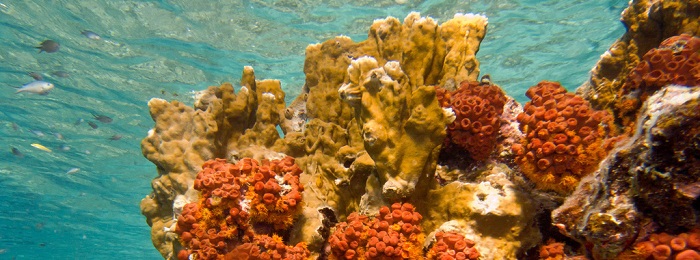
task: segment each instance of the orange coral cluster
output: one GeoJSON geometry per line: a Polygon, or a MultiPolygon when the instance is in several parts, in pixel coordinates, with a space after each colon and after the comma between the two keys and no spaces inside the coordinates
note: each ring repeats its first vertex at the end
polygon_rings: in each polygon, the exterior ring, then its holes
{"type": "Polygon", "coordinates": [[[670,37],[662,42],[659,47],[648,51],[643,57],[643,59],[630,73],[620,90],[619,96],[622,97],[616,105],[622,115],[631,116],[637,111],[642,102],[660,88],[669,84],[673,84],[687,86],[697,86],[700,82],[700,38],[685,34],[681,34],[683,35],[670,37]]]}
{"type": "Polygon", "coordinates": [[[236,164],[227,163],[224,159],[211,160],[204,163],[194,182],[193,188],[201,192],[199,201],[185,205],[178,219],[175,232],[180,236],[181,243],[185,248],[178,253],[178,259],[188,259],[191,254],[195,254],[198,259],[221,259],[234,247],[242,243],[249,243],[256,238],[254,231],[249,227],[253,223],[270,223],[277,229],[289,228],[300,208],[302,187],[299,182],[300,169],[289,156],[283,159],[271,161],[264,160],[260,166],[257,161],[249,158],[242,159],[236,164]]]}
{"type": "Polygon", "coordinates": [[[684,233],[674,236],[666,233],[652,234],[647,241],[640,242],[634,245],[631,256],[623,253],[623,258],[626,256],[635,259],[652,259],[657,260],[664,259],[700,259],[700,230],[696,229],[688,233],[684,233]]]}
{"type": "Polygon", "coordinates": [[[487,159],[495,148],[497,138],[500,127],[500,117],[503,112],[503,108],[507,100],[503,91],[496,85],[485,83],[464,81],[460,84],[460,88],[452,92],[446,90],[441,88],[436,89],[437,96],[440,102],[442,107],[448,107],[452,108],[456,116],[455,121],[448,126],[448,131],[446,139],[446,145],[454,144],[466,150],[472,158],[479,161],[487,159]]]}
{"type": "Polygon", "coordinates": [[[330,236],[329,241],[331,249],[330,259],[419,259],[422,255],[423,237],[419,224],[422,218],[419,213],[414,211],[413,205],[406,203],[394,203],[391,207],[383,206],[377,215],[373,218],[355,213],[349,215],[346,222],[342,222],[336,225],[334,233],[330,236]]]}
{"type": "Polygon", "coordinates": [[[257,235],[252,242],[240,244],[224,256],[224,260],[246,260],[259,259],[263,260],[274,259],[301,260],[310,258],[310,252],[306,247],[304,243],[300,243],[295,246],[286,245],[282,239],[276,235],[271,236],[265,235],[257,235]]]}
{"type": "MultiPolygon", "coordinates": [[[[247,180],[251,187],[246,194],[246,198],[250,203],[250,215],[253,222],[260,222],[273,224],[275,229],[280,230],[287,229],[292,226],[295,215],[301,211],[301,207],[303,187],[299,181],[299,177],[302,171],[294,162],[294,158],[288,156],[283,159],[271,161],[263,160],[262,163],[253,174],[248,175],[247,180]]],[[[256,160],[248,159],[254,162],[256,160]]]]}
{"type": "Polygon", "coordinates": [[[593,171],[605,154],[604,137],[610,132],[613,118],[605,111],[597,111],[591,108],[588,102],[572,93],[568,93],[559,83],[543,81],[527,90],[526,94],[532,101],[525,103],[524,112],[517,116],[521,131],[526,135],[520,144],[514,144],[512,148],[516,156],[516,161],[520,166],[524,174],[541,189],[567,193],[573,190],[578,183],[581,177],[593,171]]]}
{"type": "Polygon", "coordinates": [[[567,258],[564,251],[565,244],[560,242],[554,241],[556,240],[550,239],[547,244],[540,247],[539,254],[539,259],[544,260],[559,260],[567,258]]]}
{"type": "Polygon", "coordinates": [[[429,251],[427,257],[430,260],[463,260],[467,259],[472,260],[479,259],[480,253],[474,248],[475,242],[466,238],[460,234],[452,232],[446,232],[438,231],[435,235],[435,242],[429,251]]]}

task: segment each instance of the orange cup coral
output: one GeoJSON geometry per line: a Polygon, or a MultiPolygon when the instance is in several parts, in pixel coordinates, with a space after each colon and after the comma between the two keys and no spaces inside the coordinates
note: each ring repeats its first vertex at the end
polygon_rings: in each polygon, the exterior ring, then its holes
{"type": "Polygon", "coordinates": [[[455,114],[456,118],[448,127],[448,131],[445,143],[448,145],[456,145],[467,151],[472,159],[479,161],[487,159],[493,151],[497,143],[496,141],[501,124],[500,119],[506,99],[505,94],[497,85],[486,83],[464,81],[460,84],[460,88],[455,91],[451,92],[441,88],[436,88],[436,93],[442,107],[448,107],[452,108],[455,114]]]}
{"type": "Polygon", "coordinates": [[[408,203],[394,203],[391,207],[383,206],[378,214],[373,218],[355,213],[349,215],[346,222],[342,222],[336,225],[334,233],[328,238],[331,250],[329,259],[420,259],[423,254],[422,249],[424,238],[419,224],[422,219],[421,215],[415,211],[412,205],[408,203]]]}
{"type": "MultiPolygon", "coordinates": [[[[186,248],[178,252],[178,259],[188,259],[192,254],[198,259],[221,259],[237,246],[249,243],[264,247],[272,241],[281,242],[275,235],[271,237],[258,237],[250,227],[254,223],[265,223],[273,226],[275,230],[288,229],[301,209],[301,194],[303,187],[299,182],[300,169],[294,162],[293,157],[287,157],[281,160],[263,160],[261,164],[250,158],[241,159],[237,164],[228,163],[223,159],[210,160],[204,163],[192,186],[201,193],[199,200],[185,205],[178,219],[175,232],[180,236],[180,242],[186,248]],[[262,246],[260,241],[266,241],[262,246]]],[[[300,249],[280,247],[277,253],[294,254],[300,249]]],[[[253,255],[254,250],[247,253],[237,252],[241,255],[253,255]]],[[[305,249],[308,257],[308,251],[304,245],[296,246],[305,249]]]]}
{"type": "Polygon", "coordinates": [[[582,98],[566,91],[559,83],[544,81],[531,88],[525,93],[532,101],[525,103],[524,112],[516,117],[525,136],[520,144],[515,144],[511,147],[516,156],[516,162],[521,168],[524,174],[541,189],[567,193],[573,190],[578,183],[581,177],[593,171],[599,161],[605,156],[604,139],[609,133],[614,132],[611,116],[605,111],[596,111],[582,98]]]}

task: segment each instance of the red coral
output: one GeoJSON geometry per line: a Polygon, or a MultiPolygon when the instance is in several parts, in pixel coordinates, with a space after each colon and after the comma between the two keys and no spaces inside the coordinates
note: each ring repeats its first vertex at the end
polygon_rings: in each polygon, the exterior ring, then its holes
{"type": "Polygon", "coordinates": [[[651,95],[660,88],[669,84],[673,84],[687,86],[697,86],[700,82],[700,38],[685,34],[678,36],[673,36],[663,41],[658,48],[649,50],[642,58],[643,59],[629,74],[619,93],[620,98],[616,106],[624,120],[623,123],[628,125],[632,120],[634,115],[644,101],[651,95]]]}
{"type": "Polygon", "coordinates": [[[700,230],[695,229],[687,233],[683,233],[675,236],[665,233],[651,234],[647,240],[636,243],[632,248],[632,252],[623,252],[620,256],[628,256],[637,259],[700,259],[700,244],[694,243],[700,235],[700,230]]]}
{"type": "Polygon", "coordinates": [[[563,193],[570,192],[577,184],[581,177],[589,173],[594,169],[605,154],[603,142],[604,138],[612,129],[612,117],[605,111],[596,111],[590,107],[589,103],[573,93],[568,93],[559,83],[544,81],[530,88],[525,94],[533,101],[525,103],[524,112],[517,116],[517,120],[520,124],[520,129],[525,135],[521,143],[512,145],[513,151],[516,155],[516,161],[520,166],[524,174],[541,189],[552,190],[563,193]]]}
{"type": "Polygon", "coordinates": [[[554,260],[565,259],[566,255],[564,249],[565,244],[560,242],[556,242],[555,240],[551,239],[546,243],[548,244],[540,246],[539,255],[539,259],[544,260],[554,260]]]}
{"type": "Polygon", "coordinates": [[[180,236],[180,242],[185,248],[178,253],[178,259],[186,259],[193,253],[200,259],[220,259],[236,245],[253,241],[255,235],[253,230],[249,228],[252,223],[271,223],[277,230],[289,228],[301,207],[301,194],[303,187],[299,182],[300,169],[290,156],[280,160],[269,161],[265,159],[260,166],[256,160],[248,158],[242,159],[236,164],[227,163],[224,159],[211,160],[204,163],[194,182],[194,188],[202,193],[199,201],[185,205],[178,219],[175,232],[180,236]]]}
{"type": "Polygon", "coordinates": [[[500,119],[506,99],[504,92],[496,85],[484,83],[463,81],[460,85],[460,88],[452,92],[448,92],[440,87],[436,89],[437,96],[442,106],[452,108],[456,116],[455,121],[448,126],[448,131],[446,139],[446,145],[454,144],[466,150],[473,159],[481,161],[487,159],[495,148],[498,131],[500,128],[500,119]]]}
{"type": "Polygon", "coordinates": [[[416,259],[421,258],[423,238],[419,224],[423,216],[416,212],[411,204],[394,203],[390,208],[385,206],[381,208],[379,213],[372,219],[366,216],[355,213],[349,215],[346,222],[337,223],[333,234],[328,238],[331,249],[330,259],[416,259]]]}
{"type": "Polygon", "coordinates": [[[289,246],[285,244],[279,236],[275,235],[271,236],[265,235],[257,235],[252,242],[240,244],[233,249],[222,258],[226,260],[233,260],[244,259],[248,260],[261,259],[286,259],[290,260],[307,259],[310,257],[310,252],[307,248],[305,243],[299,243],[295,246],[289,246]]]}
{"type": "Polygon", "coordinates": [[[273,224],[275,229],[280,230],[288,229],[293,223],[294,217],[299,214],[302,208],[301,204],[303,187],[298,179],[302,171],[294,162],[293,157],[287,157],[281,160],[276,160],[272,161],[264,160],[255,173],[248,176],[247,180],[251,187],[246,194],[246,198],[250,201],[250,211],[251,219],[255,222],[259,222],[273,224]]]}
{"type": "Polygon", "coordinates": [[[453,232],[446,232],[438,231],[435,235],[435,241],[427,254],[427,259],[432,260],[437,260],[470,259],[470,260],[479,259],[480,253],[474,248],[475,242],[466,238],[461,234],[453,232]]]}

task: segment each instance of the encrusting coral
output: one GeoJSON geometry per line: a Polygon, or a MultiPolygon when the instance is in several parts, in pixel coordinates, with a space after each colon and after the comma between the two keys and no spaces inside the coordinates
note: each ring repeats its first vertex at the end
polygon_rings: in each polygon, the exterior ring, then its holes
{"type": "Polygon", "coordinates": [[[420,224],[422,217],[419,213],[414,211],[413,205],[406,203],[395,203],[390,207],[384,206],[380,208],[379,213],[371,219],[367,216],[355,213],[351,213],[346,222],[338,223],[329,239],[330,251],[329,259],[420,259],[423,255],[423,244],[424,238],[420,224]]]}
{"type": "Polygon", "coordinates": [[[451,91],[441,88],[437,88],[437,97],[443,108],[451,108],[456,117],[453,122],[448,125],[447,136],[445,142],[445,146],[456,145],[467,151],[472,159],[482,161],[488,158],[494,150],[497,144],[497,139],[501,125],[501,118],[507,98],[501,88],[489,81],[477,82],[463,81],[457,90],[451,91]]]}
{"type": "Polygon", "coordinates": [[[435,241],[425,257],[430,260],[450,260],[454,259],[463,260],[467,259],[472,260],[479,259],[480,255],[478,251],[474,248],[475,242],[466,238],[461,234],[453,232],[445,232],[439,231],[434,235],[435,241]]]}
{"type": "Polygon", "coordinates": [[[225,255],[223,256],[223,260],[256,259],[264,260],[271,259],[298,260],[309,259],[310,255],[309,251],[303,243],[300,243],[294,246],[290,246],[285,244],[281,237],[274,235],[256,235],[252,242],[248,242],[238,245],[225,255]]]}
{"type": "Polygon", "coordinates": [[[622,86],[618,95],[620,97],[617,101],[616,106],[619,115],[623,120],[622,124],[627,125],[634,122],[635,114],[641,105],[649,96],[662,87],[671,84],[685,86],[696,86],[700,84],[700,38],[685,34],[671,37],[665,40],[656,48],[650,50],[642,57],[643,59],[630,73],[622,86]]]}
{"type": "MultiPolygon", "coordinates": [[[[290,228],[294,220],[301,212],[301,193],[303,189],[299,182],[300,170],[291,157],[286,157],[282,160],[264,161],[260,164],[255,160],[246,157],[235,164],[227,163],[223,158],[205,162],[194,183],[194,189],[202,192],[199,201],[190,203],[184,206],[175,230],[184,248],[178,252],[178,258],[186,259],[192,254],[198,259],[219,259],[228,254],[232,247],[246,243],[252,242],[266,233],[257,235],[254,226],[269,225],[274,232],[283,232],[290,228]]],[[[302,242],[294,248],[303,248],[307,257],[310,253],[302,242]]],[[[278,237],[281,250],[287,247],[278,237]]]]}
{"type": "Polygon", "coordinates": [[[538,188],[546,190],[552,190],[562,193],[569,193],[575,188],[581,178],[596,169],[598,163],[606,154],[604,140],[611,134],[615,134],[615,130],[612,117],[605,111],[597,111],[591,108],[588,102],[572,93],[568,93],[559,83],[543,81],[527,90],[526,94],[532,101],[525,103],[524,112],[517,116],[521,131],[526,135],[521,144],[515,144],[511,147],[516,155],[516,162],[520,167],[525,176],[535,183],[538,188]]]}

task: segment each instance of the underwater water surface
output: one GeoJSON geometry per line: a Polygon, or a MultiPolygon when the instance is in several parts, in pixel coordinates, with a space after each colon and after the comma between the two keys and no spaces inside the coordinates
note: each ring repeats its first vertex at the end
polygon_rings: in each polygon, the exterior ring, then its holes
{"type": "Polygon", "coordinates": [[[299,93],[304,82],[303,66],[305,46],[343,34],[357,41],[364,40],[373,19],[395,16],[401,20],[412,10],[444,22],[458,12],[482,13],[489,18],[488,31],[478,54],[482,75],[487,74],[510,95],[523,103],[527,88],[542,80],[559,81],[571,91],[588,79],[588,71],[613,42],[625,32],[618,16],[628,2],[623,0],[595,1],[534,1],[530,0],[450,1],[361,0],[357,1],[267,0],[230,1],[144,0],[35,1],[0,0],[0,152],[0,259],[159,259],[160,255],[151,244],[149,228],[139,210],[139,201],[151,191],[150,182],[156,175],[156,167],[142,156],[139,143],[153,125],[147,106],[148,99],[155,97],[192,103],[190,91],[225,82],[238,82],[244,65],[253,65],[258,79],[280,79],[290,101],[299,93]],[[37,73],[56,86],[48,95],[15,92],[16,88],[32,81],[31,72],[37,73]],[[45,40],[57,41],[61,48],[51,54],[34,48],[45,40]],[[100,35],[100,39],[91,39],[80,33],[85,29],[100,35]]]}

